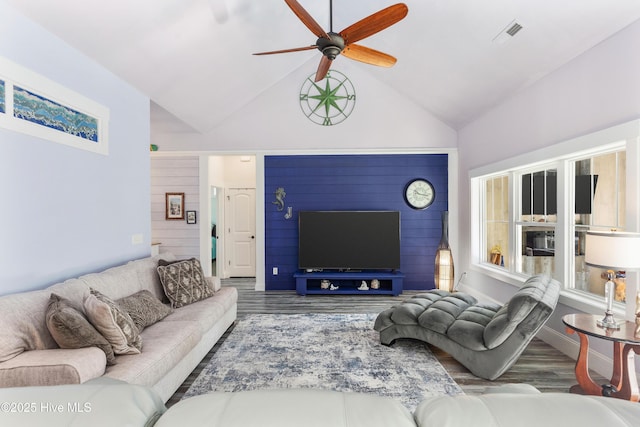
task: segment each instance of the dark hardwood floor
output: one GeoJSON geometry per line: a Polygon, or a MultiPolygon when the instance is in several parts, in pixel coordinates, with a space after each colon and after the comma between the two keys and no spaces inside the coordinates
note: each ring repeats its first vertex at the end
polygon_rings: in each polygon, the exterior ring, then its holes
{"type": "MultiPolygon", "coordinates": [[[[447,354],[436,347],[430,346],[432,351],[453,378],[467,394],[480,394],[487,388],[509,383],[529,383],[543,392],[568,392],[569,388],[576,383],[574,373],[575,361],[538,339],[534,339],[513,367],[497,380],[493,381],[484,380],[474,376],[465,368],[447,354]]],[[[250,314],[288,314],[311,313],[377,313],[417,293],[413,291],[406,291],[399,297],[375,295],[321,295],[299,296],[293,291],[276,291],[262,292],[254,291],[254,279],[231,279],[223,281],[223,286],[234,286],[239,290],[238,309],[238,321],[250,314]]],[[[166,404],[170,406],[179,401],[233,328],[232,326],[166,404]]],[[[602,383],[607,381],[599,375],[591,372],[593,379],[602,383]]]]}

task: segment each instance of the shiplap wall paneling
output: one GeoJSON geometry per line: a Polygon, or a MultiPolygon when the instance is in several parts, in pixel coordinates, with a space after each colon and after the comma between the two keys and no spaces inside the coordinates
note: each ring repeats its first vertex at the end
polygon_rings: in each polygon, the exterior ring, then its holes
{"type": "Polygon", "coordinates": [[[434,287],[433,276],[435,253],[441,234],[441,212],[448,209],[448,156],[444,154],[414,154],[410,155],[327,155],[265,156],[265,250],[266,290],[295,289],[294,273],[298,271],[298,212],[302,210],[399,210],[401,215],[401,269],[405,276],[404,289],[430,289],[434,287]],[[408,181],[417,177],[428,178],[437,190],[434,204],[426,210],[416,211],[407,206],[403,198],[403,190],[408,181]],[[293,217],[285,220],[283,211],[278,211],[274,203],[277,187],[283,187],[286,193],[285,204],[293,208],[293,217]],[[271,275],[274,266],[278,268],[278,275],[271,275]]]}
{"type": "Polygon", "coordinates": [[[165,193],[185,193],[185,211],[194,210],[198,213],[197,218],[198,222],[202,219],[199,213],[199,157],[157,157],[151,159],[151,213],[152,241],[161,243],[160,252],[173,252],[179,259],[184,258],[199,257],[199,226],[195,224],[187,224],[186,220],[165,220],[165,193]]]}

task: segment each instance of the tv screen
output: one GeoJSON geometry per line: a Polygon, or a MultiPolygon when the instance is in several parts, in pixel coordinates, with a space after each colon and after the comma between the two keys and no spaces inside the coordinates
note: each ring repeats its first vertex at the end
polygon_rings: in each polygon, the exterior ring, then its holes
{"type": "Polygon", "coordinates": [[[335,270],[394,270],[400,268],[400,212],[396,211],[300,211],[299,216],[299,268],[318,270],[324,269],[335,270]]]}

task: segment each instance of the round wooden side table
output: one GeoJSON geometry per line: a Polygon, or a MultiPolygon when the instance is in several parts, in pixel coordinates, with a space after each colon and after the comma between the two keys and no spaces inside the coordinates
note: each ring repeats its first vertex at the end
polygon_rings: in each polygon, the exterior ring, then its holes
{"type": "Polygon", "coordinates": [[[597,322],[602,316],[587,314],[572,314],[563,316],[562,320],[566,327],[566,331],[570,334],[577,333],[580,341],[579,355],[575,367],[575,374],[579,385],[571,387],[571,393],[608,396],[638,402],[640,398],[640,392],[635,372],[634,353],[640,354],[640,337],[635,337],[635,323],[626,321],[621,324],[619,329],[598,327],[597,322]],[[589,375],[588,367],[589,336],[613,342],[613,373],[609,384],[599,385],[595,383],[589,375]]]}

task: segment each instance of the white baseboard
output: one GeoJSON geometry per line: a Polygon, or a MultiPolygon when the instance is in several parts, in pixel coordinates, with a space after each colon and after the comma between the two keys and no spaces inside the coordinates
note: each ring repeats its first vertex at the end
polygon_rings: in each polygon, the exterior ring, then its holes
{"type": "MultiPolygon", "coordinates": [[[[544,325],[536,336],[543,341],[560,351],[574,360],[576,360],[579,352],[579,342],[572,339],[568,336],[544,325]]],[[[590,348],[588,357],[589,369],[594,371],[606,378],[610,378],[612,374],[613,360],[609,357],[591,348],[590,348]]]]}

